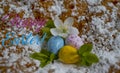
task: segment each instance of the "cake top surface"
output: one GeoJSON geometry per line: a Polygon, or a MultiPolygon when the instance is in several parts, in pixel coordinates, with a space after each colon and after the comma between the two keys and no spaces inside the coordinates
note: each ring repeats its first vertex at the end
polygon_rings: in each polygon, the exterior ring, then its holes
{"type": "Polygon", "coordinates": [[[4,73],[11,73],[9,72],[16,73],[67,73],[111,73],[113,72],[118,73],[120,72],[120,68],[119,64],[120,60],[120,12],[120,1],[118,0],[0,0],[0,72],[4,73]],[[48,21],[49,20],[55,20],[55,17],[59,17],[62,21],[65,21],[68,17],[72,17],[74,18],[74,22],[73,26],[77,28],[79,31],[79,35],[82,40],[86,43],[91,43],[93,44],[93,48],[92,53],[94,53],[98,56],[100,60],[99,63],[93,65],[89,67],[77,67],[74,65],[69,65],[56,61],[52,64],[50,64],[43,68],[39,68],[40,61],[34,60],[29,57],[29,54],[35,52],[33,51],[39,52],[41,49],[41,45],[33,44],[22,45],[20,42],[17,46],[15,45],[3,47],[2,42],[2,40],[6,38],[7,36],[6,34],[10,32],[16,34],[11,38],[5,42],[4,41],[4,45],[8,45],[11,41],[12,40],[17,37],[19,38],[23,36],[23,35],[28,36],[32,33],[31,38],[35,36],[42,36],[42,32],[39,30],[44,24],[39,26],[39,25],[40,24],[36,25],[38,23],[43,23],[48,21]],[[29,26],[23,25],[22,24],[23,23],[27,23],[29,22],[34,22],[35,24],[27,24],[31,26],[29,26]],[[19,24],[15,25],[15,20],[20,20],[19,24]],[[22,25],[22,26],[24,27],[18,27],[22,25]],[[38,22],[35,21],[38,20],[38,22]]]}

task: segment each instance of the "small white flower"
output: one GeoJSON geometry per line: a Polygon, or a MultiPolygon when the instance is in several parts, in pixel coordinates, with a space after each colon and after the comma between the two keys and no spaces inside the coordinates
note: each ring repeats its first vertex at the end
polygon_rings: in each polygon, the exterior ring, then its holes
{"type": "Polygon", "coordinates": [[[55,26],[56,28],[49,29],[51,30],[49,31],[53,34],[52,35],[56,36],[60,36],[64,38],[66,38],[68,35],[73,34],[78,35],[79,33],[78,29],[72,26],[74,22],[74,19],[72,17],[68,17],[63,24],[62,20],[60,20],[57,16],[54,21],[55,26]]]}

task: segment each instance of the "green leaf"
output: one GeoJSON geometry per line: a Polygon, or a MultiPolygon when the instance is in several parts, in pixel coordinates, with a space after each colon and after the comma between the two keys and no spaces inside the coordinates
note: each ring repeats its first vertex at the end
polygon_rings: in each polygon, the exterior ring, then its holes
{"type": "Polygon", "coordinates": [[[54,24],[53,20],[49,20],[46,24],[45,28],[46,27],[53,28],[55,27],[54,24]]]}
{"type": "Polygon", "coordinates": [[[51,53],[49,59],[48,59],[41,61],[40,67],[42,67],[42,68],[47,65],[49,64],[54,60],[55,56],[53,53],[51,53]]]}
{"type": "Polygon", "coordinates": [[[50,61],[53,61],[55,58],[55,54],[52,53],[50,56],[50,61]]]}
{"type": "Polygon", "coordinates": [[[100,62],[99,61],[98,57],[94,54],[90,53],[93,47],[92,44],[85,44],[83,45],[82,45],[78,51],[79,56],[80,54],[81,59],[79,64],[85,66],[89,66],[93,64],[94,63],[100,62]]]}
{"type": "Polygon", "coordinates": [[[86,52],[86,53],[83,54],[83,55],[85,59],[88,63],[95,63],[99,62],[99,61],[98,57],[94,54],[86,52]]]}
{"type": "Polygon", "coordinates": [[[84,58],[83,57],[80,61],[80,66],[86,66],[86,62],[84,58]]]}
{"type": "Polygon", "coordinates": [[[86,52],[91,52],[92,48],[93,48],[92,44],[86,44],[82,45],[78,51],[78,54],[81,55],[86,52]]]}
{"type": "Polygon", "coordinates": [[[90,63],[86,61],[85,67],[86,66],[91,66],[93,64],[91,63],[90,63]]]}
{"type": "Polygon", "coordinates": [[[43,28],[42,29],[43,33],[52,34],[50,32],[50,28],[46,27],[45,27],[43,28]]]}
{"type": "Polygon", "coordinates": [[[52,53],[50,52],[49,51],[45,49],[41,49],[40,53],[44,54],[48,56],[52,53]]]}
{"type": "Polygon", "coordinates": [[[45,39],[47,42],[49,40],[52,35],[50,31],[50,28],[46,27],[44,27],[43,29],[42,27],[42,32],[47,34],[46,38],[45,39]]]}
{"type": "Polygon", "coordinates": [[[52,36],[53,35],[48,35],[45,40],[48,41],[52,36]]]}
{"type": "Polygon", "coordinates": [[[44,54],[35,52],[36,53],[34,53],[29,56],[33,58],[37,57],[41,57],[48,58],[48,56],[44,54]]]}
{"type": "Polygon", "coordinates": [[[51,64],[49,63],[53,62],[48,60],[46,63],[46,65],[51,64]]]}
{"type": "Polygon", "coordinates": [[[51,28],[55,28],[53,20],[49,20],[46,24],[45,27],[42,28],[42,32],[45,33],[47,33],[47,36],[45,40],[48,41],[52,35],[50,31],[51,28]]]}
{"type": "Polygon", "coordinates": [[[79,62],[77,65],[84,66],[91,66],[93,64],[88,62],[87,62],[85,58],[83,57],[79,62]]]}
{"type": "Polygon", "coordinates": [[[31,58],[41,61],[39,60],[43,60],[43,58],[36,56],[30,56],[31,58]]]}
{"type": "Polygon", "coordinates": [[[42,68],[47,65],[46,61],[44,60],[45,61],[41,61],[40,66],[42,68]]]}
{"type": "Polygon", "coordinates": [[[42,50],[38,53],[36,52],[30,55],[31,58],[38,60],[41,62],[40,65],[40,67],[43,67],[52,62],[54,61],[52,60],[55,60],[56,55],[52,53],[45,49],[40,49],[42,50]]]}

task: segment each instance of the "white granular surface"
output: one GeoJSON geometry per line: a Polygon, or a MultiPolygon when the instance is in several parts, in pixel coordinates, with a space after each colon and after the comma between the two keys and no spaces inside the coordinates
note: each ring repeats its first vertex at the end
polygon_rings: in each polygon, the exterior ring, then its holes
{"type": "MultiPolygon", "coordinates": [[[[29,45],[24,46],[20,44],[19,45],[21,48],[22,46],[23,52],[19,54],[17,54],[13,51],[16,50],[17,47],[16,46],[12,46],[8,49],[7,47],[3,52],[2,51],[3,57],[0,57],[0,67],[4,66],[8,67],[6,73],[49,73],[47,72],[51,71],[51,73],[108,73],[110,67],[113,66],[117,69],[119,69],[120,71],[120,67],[118,64],[120,61],[120,19],[117,15],[117,9],[118,11],[120,7],[120,3],[118,3],[119,8],[114,6],[112,3],[109,3],[109,6],[111,6],[113,10],[112,13],[108,12],[110,11],[106,9],[106,7],[101,5],[101,1],[103,0],[86,0],[86,2],[88,2],[89,13],[103,12],[104,14],[101,16],[100,17],[92,16],[92,21],[85,25],[90,27],[89,31],[87,31],[84,28],[83,35],[79,36],[85,41],[83,42],[90,42],[92,43],[94,47],[92,51],[94,53],[98,56],[100,60],[99,63],[93,65],[89,67],[78,67],[74,65],[67,65],[62,63],[58,61],[56,61],[52,64],[50,64],[43,68],[38,68],[40,63],[39,62],[39,61],[29,58],[29,54],[34,51],[39,51],[41,47],[40,46],[32,45],[33,46],[29,45]],[[26,68],[25,64],[27,64],[28,63],[34,63],[34,65],[27,68],[26,68]],[[109,22],[105,23],[105,19],[107,19],[109,18],[112,20],[109,22]],[[13,70],[10,69],[11,65],[13,68],[13,70]],[[6,63],[2,64],[3,60],[6,63]],[[9,52],[12,50],[12,53],[9,52]],[[109,14],[110,16],[110,17],[108,16],[109,14]],[[10,54],[10,55],[7,54],[11,53],[10,54]],[[33,50],[30,50],[31,49],[33,50]],[[15,70],[17,71],[14,71],[15,70]]],[[[57,15],[57,16],[61,15],[61,13],[65,11],[65,9],[62,5],[63,0],[59,1],[57,1],[55,0],[55,4],[47,10],[50,10],[52,13],[52,11],[58,14],[57,15]]],[[[30,2],[34,2],[35,1],[31,0],[29,2],[28,0],[28,5],[20,7],[17,7],[11,4],[9,5],[11,6],[10,11],[12,10],[16,10],[16,12],[18,12],[22,9],[25,10],[25,14],[24,17],[32,17],[32,13],[28,10],[30,2]]],[[[29,34],[28,30],[24,28],[25,29],[14,29],[13,32],[18,31],[20,32],[17,34],[25,34],[23,33],[29,34]]],[[[0,14],[2,14],[4,13],[1,7],[0,9],[0,14]]],[[[44,8],[40,8],[40,11],[41,9],[44,13],[44,8]]],[[[0,4],[5,3],[4,0],[0,3],[0,4]]],[[[53,17],[51,13],[51,18],[54,19],[54,15],[53,17]]],[[[83,20],[80,17],[79,21],[83,20]]],[[[0,31],[0,35],[2,36],[3,35],[0,31]]],[[[76,2],[76,0],[73,1],[76,2]]],[[[8,0],[10,1],[12,0],[8,0]]]]}

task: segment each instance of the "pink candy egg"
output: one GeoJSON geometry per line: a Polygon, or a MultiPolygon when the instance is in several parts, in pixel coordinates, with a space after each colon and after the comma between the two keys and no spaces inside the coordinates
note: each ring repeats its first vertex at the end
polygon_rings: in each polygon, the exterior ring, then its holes
{"type": "Polygon", "coordinates": [[[68,45],[70,45],[78,49],[84,44],[81,38],[77,35],[70,35],[66,38],[65,43],[68,45]]]}

